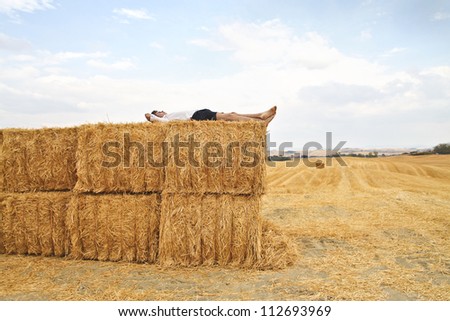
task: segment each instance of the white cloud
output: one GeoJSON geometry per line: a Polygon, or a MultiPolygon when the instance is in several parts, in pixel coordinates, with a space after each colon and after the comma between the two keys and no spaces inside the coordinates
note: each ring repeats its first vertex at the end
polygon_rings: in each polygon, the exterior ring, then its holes
{"type": "Polygon", "coordinates": [[[404,52],[408,49],[406,48],[400,47],[396,47],[387,51],[380,56],[385,58],[389,57],[394,56],[404,52]]]}
{"type": "MultiPolygon", "coordinates": [[[[155,105],[170,111],[200,108],[251,113],[265,109],[275,104],[279,106],[279,113],[271,125],[272,138],[278,141],[291,141],[299,143],[322,138],[326,131],[333,131],[353,145],[387,144],[401,146],[407,144],[429,144],[447,137],[450,126],[450,66],[438,66],[419,72],[398,72],[363,58],[353,57],[342,52],[323,36],[315,32],[299,34],[277,20],[260,23],[234,23],[221,26],[210,33],[211,37],[202,42],[193,43],[213,55],[217,55],[216,46],[228,49],[219,56],[228,56],[235,66],[232,73],[186,82],[152,81],[150,77],[137,78],[125,71],[135,67],[132,59],[117,59],[106,53],[40,53],[35,60],[24,60],[0,72],[0,84],[15,89],[12,93],[3,87],[2,93],[8,93],[8,100],[0,106],[0,127],[15,126],[71,125],[87,122],[108,121],[117,122],[144,121],[143,114],[155,105]],[[43,65],[42,60],[57,58],[61,62],[55,66],[68,68],[73,59],[86,60],[91,69],[82,76],[76,76],[76,70],[53,72],[47,68],[54,66],[49,63],[43,65]],[[111,70],[122,70],[121,77],[98,75],[111,70]],[[40,111],[33,117],[27,117],[26,112],[30,107],[40,111]],[[65,114],[53,112],[58,105],[65,110],[65,114]],[[386,141],[379,141],[381,135],[386,141]]],[[[181,62],[189,58],[189,66],[195,57],[177,57],[181,62]]],[[[405,48],[393,48],[391,53],[401,53],[405,48]]]]}
{"type": "Polygon", "coordinates": [[[437,12],[433,15],[432,20],[438,21],[450,19],[450,13],[446,12],[437,12]]]}
{"type": "Polygon", "coordinates": [[[174,58],[175,61],[178,62],[185,62],[189,60],[188,57],[181,55],[175,55],[174,58]]]}
{"type": "Polygon", "coordinates": [[[94,60],[89,60],[87,63],[89,66],[100,69],[106,71],[123,70],[121,71],[133,69],[136,67],[134,63],[130,60],[132,59],[125,58],[112,63],[107,63],[101,60],[96,59],[94,60]]]}
{"type": "Polygon", "coordinates": [[[54,7],[52,4],[54,0],[0,0],[0,12],[10,15],[17,11],[30,13],[39,10],[53,9],[54,7]]]}
{"type": "Polygon", "coordinates": [[[433,67],[425,70],[421,72],[421,75],[432,75],[439,76],[441,77],[450,79],[450,66],[436,66],[438,67],[433,67]]]}
{"type": "Polygon", "coordinates": [[[66,52],[59,52],[55,54],[52,55],[53,59],[54,59],[59,62],[61,62],[74,59],[91,58],[100,58],[108,56],[108,53],[102,52],[72,52],[68,51],[66,52]]]}
{"type": "Polygon", "coordinates": [[[15,51],[22,51],[31,49],[32,47],[31,43],[26,40],[22,39],[14,38],[2,33],[0,33],[0,50],[15,51]]]}
{"type": "Polygon", "coordinates": [[[136,9],[122,8],[118,8],[120,9],[115,9],[112,11],[120,17],[125,19],[120,19],[119,20],[120,22],[125,23],[129,23],[127,19],[142,20],[154,20],[154,17],[149,14],[146,9],[136,9]]]}
{"type": "Polygon", "coordinates": [[[337,61],[340,55],[338,51],[329,45],[327,39],[316,33],[312,32],[307,33],[300,37],[295,34],[292,30],[277,20],[273,20],[258,24],[254,24],[236,23],[219,27],[219,33],[224,39],[222,46],[228,48],[233,51],[233,59],[246,67],[262,65],[269,66],[269,65],[289,68],[296,67],[303,67],[309,69],[318,69],[325,68],[337,61]]]}
{"type": "Polygon", "coordinates": [[[18,61],[28,61],[39,67],[48,66],[60,65],[72,62],[72,61],[77,60],[95,59],[107,57],[111,53],[98,51],[96,52],[78,52],[68,51],[58,52],[54,53],[49,51],[43,50],[38,50],[31,52],[27,55],[17,55],[9,57],[9,60],[18,61]]]}
{"type": "Polygon", "coordinates": [[[157,42],[151,42],[149,45],[150,47],[160,50],[164,49],[164,46],[161,44],[157,42]]]}
{"type": "Polygon", "coordinates": [[[224,51],[231,50],[225,46],[214,41],[209,39],[195,39],[188,41],[188,45],[189,44],[205,48],[211,51],[224,51]]]}
{"type": "Polygon", "coordinates": [[[372,33],[370,30],[362,30],[360,33],[360,40],[365,41],[369,40],[373,38],[372,33]]]}

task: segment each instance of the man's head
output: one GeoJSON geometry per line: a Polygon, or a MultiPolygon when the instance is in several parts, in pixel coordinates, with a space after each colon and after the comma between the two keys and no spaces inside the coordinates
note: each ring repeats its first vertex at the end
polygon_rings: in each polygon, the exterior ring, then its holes
{"type": "Polygon", "coordinates": [[[164,117],[167,113],[163,111],[160,111],[154,110],[150,113],[156,116],[162,118],[160,117],[164,117]]]}

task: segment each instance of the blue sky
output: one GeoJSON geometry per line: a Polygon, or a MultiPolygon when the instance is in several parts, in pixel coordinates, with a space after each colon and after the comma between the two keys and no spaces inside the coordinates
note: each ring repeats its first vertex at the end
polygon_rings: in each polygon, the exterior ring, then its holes
{"type": "Polygon", "coordinates": [[[0,127],[26,127],[65,126],[106,121],[117,122],[144,121],[143,114],[156,108],[172,111],[200,108],[248,113],[266,109],[273,105],[279,106],[279,113],[270,126],[271,138],[277,142],[291,141],[299,149],[308,141],[317,141],[325,145],[325,132],[332,131],[335,140],[348,140],[346,147],[430,147],[450,140],[450,1],[302,1],[298,0],[184,1],[124,1],[0,0],[0,127]]]}

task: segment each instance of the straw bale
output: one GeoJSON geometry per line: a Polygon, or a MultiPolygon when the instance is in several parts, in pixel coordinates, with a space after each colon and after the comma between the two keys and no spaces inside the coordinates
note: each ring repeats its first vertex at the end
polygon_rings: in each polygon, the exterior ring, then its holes
{"type": "MultiPolygon", "coordinates": [[[[41,250],[39,242],[39,230],[38,232],[39,224],[38,220],[39,212],[39,203],[43,200],[39,200],[34,197],[23,197],[20,202],[19,208],[21,212],[19,215],[23,216],[23,221],[24,227],[23,232],[25,236],[26,242],[27,253],[37,255],[41,253],[41,250]]],[[[44,214],[48,215],[48,211],[44,214]]],[[[48,226],[51,228],[51,225],[48,226]]]]}
{"type": "Polygon", "coordinates": [[[137,124],[107,124],[85,125],[80,127],[78,133],[77,166],[78,181],[74,189],[79,192],[93,192],[97,193],[106,192],[131,192],[136,193],[161,191],[164,177],[164,153],[165,124],[159,124],[139,123],[137,124]]]}
{"type": "Polygon", "coordinates": [[[188,218],[192,214],[188,212],[189,207],[188,205],[189,199],[180,195],[175,194],[173,195],[163,195],[161,203],[160,243],[159,246],[159,260],[163,265],[170,266],[174,265],[189,266],[190,258],[190,249],[187,244],[191,243],[186,239],[188,227],[187,228],[188,218]]]}
{"type": "Polygon", "coordinates": [[[40,192],[38,193],[13,193],[5,194],[3,203],[3,215],[2,219],[3,241],[6,253],[13,254],[24,254],[43,255],[47,256],[56,255],[60,256],[66,254],[60,249],[64,249],[65,237],[58,237],[58,235],[65,235],[65,218],[67,205],[71,196],[71,192],[40,192]],[[59,228],[53,228],[53,223],[57,224],[59,228]],[[59,250],[55,254],[55,249],[59,250]]]}
{"type": "Polygon", "coordinates": [[[259,216],[259,206],[260,201],[258,196],[216,195],[198,194],[169,194],[165,193],[162,197],[161,212],[161,229],[159,259],[161,264],[167,266],[175,265],[186,266],[213,265],[213,264],[226,265],[230,263],[240,266],[252,266],[260,259],[261,245],[260,241],[261,231],[259,216]]]}
{"type": "Polygon", "coordinates": [[[225,166],[223,175],[224,179],[223,188],[223,192],[235,194],[261,194],[265,192],[265,150],[266,128],[264,124],[260,122],[234,122],[224,124],[224,135],[227,147],[229,153],[228,160],[225,166]]]}
{"type": "Polygon", "coordinates": [[[318,169],[322,169],[326,166],[325,165],[322,160],[317,160],[315,163],[315,167],[318,169]]]}
{"type": "Polygon", "coordinates": [[[1,222],[3,234],[3,242],[4,252],[10,254],[16,253],[16,247],[14,237],[13,227],[14,217],[14,205],[11,206],[11,202],[8,202],[8,194],[2,194],[2,220],[1,222]]]}
{"type": "Polygon", "coordinates": [[[159,212],[160,194],[151,194],[149,195],[136,195],[132,200],[133,203],[131,207],[135,210],[136,220],[136,262],[142,262],[155,263],[158,257],[159,235],[160,216],[159,212]]]}
{"type": "Polygon", "coordinates": [[[231,209],[233,201],[233,197],[226,197],[222,195],[218,196],[217,203],[217,207],[209,209],[209,213],[216,216],[215,240],[216,252],[216,260],[217,264],[222,266],[226,265],[230,262],[231,258],[232,250],[232,241],[233,237],[232,228],[233,228],[232,221],[233,217],[231,209]]]}
{"type": "MultiPolygon", "coordinates": [[[[50,193],[46,194],[46,195],[50,201],[50,205],[52,214],[50,219],[51,229],[51,242],[53,249],[53,255],[58,256],[65,256],[66,254],[65,248],[68,241],[68,237],[66,225],[66,218],[68,210],[68,206],[72,195],[72,193],[68,192],[63,195],[60,193],[50,193]]],[[[43,246],[43,248],[47,248],[47,245],[43,246]]],[[[40,232],[44,235],[46,233],[40,232]]],[[[43,226],[44,223],[39,225],[43,226]]],[[[48,221],[44,224],[48,224],[48,221]]]]}
{"type": "Polygon", "coordinates": [[[164,192],[171,193],[220,193],[243,194],[260,194],[264,192],[265,186],[265,142],[266,126],[261,122],[238,122],[206,121],[204,122],[172,122],[168,124],[167,136],[166,140],[169,144],[169,161],[166,170],[164,192]],[[180,143],[177,148],[176,141],[180,143]]]}
{"type": "Polygon", "coordinates": [[[215,241],[218,230],[216,226],[218,222],[218,213],[221,212],[221,206],[219,209],[219,195],[215,194],[211,194],[207,195],[204,195],[201,205],[202,221],[201,236],[202,256],[201,258],[203,265],[209,266],[214,265],[216,257],[216,246],[215,241]],[[216,211],[212,211],[211,209],[216,209],[216,211]]]}
{"type": "Polygon", "coordinates": [[[292,239],[283,233],[282,229],[274,223],[264,219],[262,222],[262,233],[261,246],[262,250],[261,255],[261,259],[256,266],[257,268],[262,270],[275,269],[280,269],[285,268],[294,264],[298,257],[297,247],[292,239]]]}
{"type": "Polygon", "coordinates": [[[4,169],[3,150],[3,130],[0,130],[0,193],[4,191],[5,190],[4,175],[4,169]]]}
{"type": "Polygon", "coordinates": [[[110,208],[109,213],[109,217],[107,239],[109,250],[109,255],[108,260],[113,261],[119,261],[122,259],[124,252],[124,246],[123,248],[125,234],[123,230],[128,222],[124,221],[125,214],[128,214],[129,205],[125,203],[123,196],[114,197],[114,195],[103,195],[101,202],[108,202],[110,208]]]}
{"type": "MultiPolygon", "coordinates": [[[[36,211],[35,215],[31,215],[36,217],[29,221],[31,222],[35,222],[37,229],[36,237],[38,242],[39,251],[34,254],[40,254],[46,256],[50,256],[54,254],[53,240],[52,235],[52,221],[55,214],[52,207],[53,203],[51,199],[43,195],[43,197],[36,201],[36,211]]],[[[29,250],[29,254],[31,254],[30,249],[29,250]]],[[[59,213],[60,215],[64,213],[59,213]]],[[[63,242],[64,245],[64,239],[63,242]]]]}
{"type": "Polygon", "coordinates": [[[79,227],[80,223],[79,220],[79,216],[81,205],[80,197],[74,193],[70,200],[67,211],[66,219],[65,223],[67,231],[67,241],[65,244],[65,251],[69,258],[76,259],[82,259],[82,254],[81,241],[79,227]]]}
{"type": "Polygon", "coordinates": [[[70,222],[68,226],[71,236],[71,258],[77,258],[116,261],[143,262],[156,262],[157,254],[159,230],[159,196],[155,194],[75,194],[69,206],[69,216],[70,222]]]}
{"type": "Polygon", "coordinates": [[[169,142],[169,161],[166,169],[165,192],[174,193],[180,192],[185,193],[189,192],[202,193],[220,193],[222,190],[222,179],[223,157],[222,139],[221,135],[223,126],[223,122],[173,122],[168,124],[168,128],[166,140],[169,142]]]}
{"type": "MultiPolygon", "coordinates": [[[[249,267],[253,265],[261,259],[261,236],[260,201],[259,197],[249,196],[241,196],[237,197],[233,197],[233,206],[231,207],[232,215],[232,250],[231,263],[238,266],[245,266],[249,267]]],[[[226,195],[224,197],[231,197],[233,196],[226,195]]]]}
{"type": "Polygon", "coordinates": [[[6,210],[11,213],[12,223],[12,231],[13,241],[15,244],[15,249],[17,254],[26,254],[28,253],[26,233],[25,217],[27,213],[26,208],[27,204],[24,200],[24,194],[17,194],[17,196],[7,197],[6,202],[6,210]]]}
{"type": "Polygon", "coordinates": [[[52,191],[63,191],[72,189],[76,181],[76,162],[75,157],[77,132],[75,128],[46,128],[35,130],[9,129],[3,129],[3,138],[2,151],[4,179],[4,189],[9,192],[52,191]]]}
{"type": "MultiPolygon", "coordinates": [[[[107,261],[109,258],[111,245],[109,244],[110,236],[110,229],[111,219],[110,215],[111,207],[113,204],[103,201],[98,202],[97,223],[97,231],[95,239],[96,243],[97,251],[97,259],[101,261],[107,261]]],[[[97,198],[93,195],[85,195],[84,198],[91,198],[94,203],[97,198]]],[[[104,197],[108,197],[110,195],[102,195],[102,201],[104,197]]]]}
{"type": "Polygon", "coordinates": [[[5,195],[4,194],[0,192],[0,254],[2,254],[6,252],[4,244],[4,239],[3,235],[4,231],[3,223],[4,215],[4,203],[3,203],[5,195]]]}
{"type": "Polygon", "coordinates": [[[78,209],[80,212],[79,216],[80,232],[80,238],[82,241],[82,254],[84,259],[96,259],[98,255],[97,253],[96,240],[96,235],[98,230],[97,225],[97,221],[98,204],[95,199],[91,199],[95,196],[88,195],[86,198],[80,198],[80,201],[78,205],[78,209]]]}

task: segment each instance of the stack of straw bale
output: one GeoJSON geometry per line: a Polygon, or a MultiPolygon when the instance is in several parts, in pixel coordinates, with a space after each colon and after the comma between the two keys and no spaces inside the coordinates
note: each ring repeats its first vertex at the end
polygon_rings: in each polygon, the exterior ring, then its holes
{"type": "Polygon", "coordinates": [[[68,215],[68,228],[70,232],[70,257],[78,259],[89,259],[115,261],[142,262],[155,263],[158,258],[161,192],[164,184],[164,157],[168,152],[164,143],[167,129],[163,124],[140,123],[142,124],[107,124],[85,125],[78,128],[77,169],[78,180],[74,188],[75,193],[70,203],[68,215]]]}
{"type": "Polygon", "coordinates": [[[168,266],[230,265],[250,267],[261,261],[261,235],[260,198],[265,188],[265,140],[266,128],[263,123],[253,122],[240,123],[220,122],[174,122],[169,124],[166,139],[169,143],[169,157],[165,175],[165,183],[162,197],[159,256],[159,263],[168,266]],[[194,150],[186,148],[176,148],[176,140],[183,142],[191,141],[198,144],[194,150]]]}
{"type": "Polygon", "coordinates": [[[0,131],[0,253],[67,256],[79,259],[157,263],[167,266],[227,265],[267,269],[286,267],[293,262],[295,249],[281,231],[260,216],[261,198],[265,190],[265,124],[256,122],[236,123],[218,122],[173,122],[166,124],[106,124],[86,125],[75,128],[49,128],[38,130],[5,129],[0,131]],[[187,147],[192,141],[194,147],[190,153],[187,147]]]}
{"type": "Polygon", "coordinates": [[[292,242],[278,229],[264,220],[260,215],[261,198],[265,190],[265,149],[266,127],[263,123],[255,122],[175,122],[168,125],[166,139],[169,143],[169,160],[165,173],[165,183],[162,195],[159,249],[159,261],[161,265],[172,266],[226,265],[266,269],[281,268],[293,263],[296,252],[292,242]],[[194,153],[188,154],[188,149],[176,149],[173,144],[175,140],[187,142],[191,139],[199,144],[194,153]],[[176,160],[186,165],[180,167],[176,160]]]}
{"type": "Polygon", "coordinates": [[[37,130],[11,129],[2,129],[0,136],[0,235],[0,251],[3,253],[65,256],[67,244],[66,214],[69,201],[72,195],[70,191],[76,183],[76,167],[75,154],[77,146],[77,128],[46,128],[37,130]]]}

